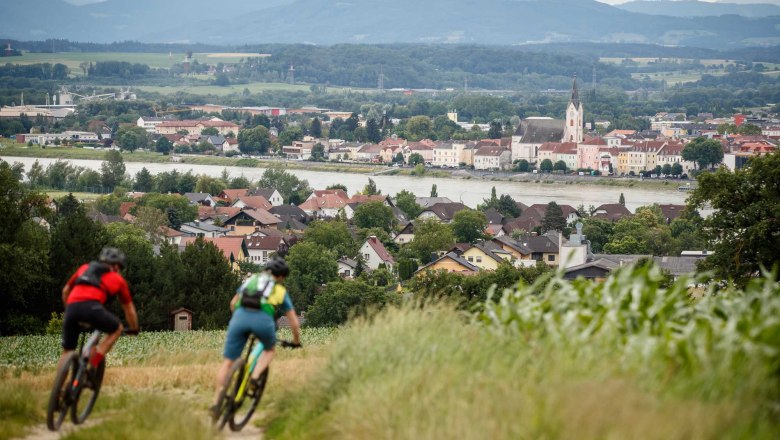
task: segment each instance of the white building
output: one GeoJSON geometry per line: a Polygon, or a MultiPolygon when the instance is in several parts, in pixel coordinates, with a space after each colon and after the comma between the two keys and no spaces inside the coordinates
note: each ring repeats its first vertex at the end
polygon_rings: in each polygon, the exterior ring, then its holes
{"type": "Polygon", "coordinates": [[[376,270],[383,264],[388,268],[394,265],[395,263],[393,258],[376,236],[370,236],[359,251],[365,262],[366,266],[372,270],[376,270]]]}
{"type": "Polygon", "coordinates": [[[140,116],[137,121],[137,126],[144,128],[147,132],[151,133],[155,133],[156,127],[164,121],[164,119],[156,117],[146,117],[140,116]]]}

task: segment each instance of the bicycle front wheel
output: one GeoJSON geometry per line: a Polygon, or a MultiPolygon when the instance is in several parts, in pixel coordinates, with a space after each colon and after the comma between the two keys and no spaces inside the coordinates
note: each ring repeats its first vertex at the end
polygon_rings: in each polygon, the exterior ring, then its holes
{"type": "Polygon", "coordinates": [[[72,352],[67,356],[58,369],[51,392],[47,410],[47,426],[50,431],[58,431],[71,405],[71,395],[72,386],[78,367],[78,357],[76,353],[72,352]]]}
{"type": "Polygon", "coordinates": [[[217,425],[217,429],[220,430],[232,419],[236,406],[235,398],[243,380],[245,369],[245,359],[239,359],[234,362],[231,368],[228,379],[221,390],[218,399],[218,403],[219,407],[215,421],[217,425]]]}
{"type": "Polygon", "coordinates": [[[258,386],[253,392],[253,395],[247,396],[251,399],[246,403],[244,398],[236,408],[229,424],[232,431],[240,431],[248,423],[252,416],[261,399],[267,382],[269,370],[267,367],[261,375],[259,379],[258,386]]]}
{"type": "MultiPolygon", "coordinates": [[[[91,412],[95,404],[101,387],[105,369],[105,361],[102,361],[96,371],[91,382],[83,385],[77,388],[73,404],[71,407],[71,418],[73,423],[78,425],[84,422],[91,412]]],[[[84,377],[87,374],[85,370],[84,377]]]]}

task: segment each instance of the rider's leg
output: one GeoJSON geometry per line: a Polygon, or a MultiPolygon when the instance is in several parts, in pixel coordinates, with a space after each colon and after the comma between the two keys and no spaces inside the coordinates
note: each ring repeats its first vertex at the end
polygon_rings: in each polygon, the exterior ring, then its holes
{"type": "Polygon", "coordinates": [[[274,356],[275,350],[272,348],[268,349],[265,349],[260,356],[254,370],[253,370],[251,378],[254,380],[258,379],[262,373],[270,364],[274,356]]]}
{"type": "Polygon", "coordinates": [[[116,331],[108,334],[100,341],[96,348],[96,352],[104,356],[110,351],[115,343],[121,335],[123,330],[122,324],[120,324],[116,331]]]}
{"type": "Polygon", "coordinates": [[[219,404],[219,396],[220,392],[225,385],[227,381],[229,373],[233,363],[233,361],[227,358],[225,358],[218,371],[216,376],[215,387],[215,403],[219,404]]]}
{"type": "Polygon", "coordinates": [[[63,352],[59,360],[57,365],[57,369],[59,369],[61,367],[65,360],[67,356],[68,356],[75,350],[63,350],[63,352]]]}

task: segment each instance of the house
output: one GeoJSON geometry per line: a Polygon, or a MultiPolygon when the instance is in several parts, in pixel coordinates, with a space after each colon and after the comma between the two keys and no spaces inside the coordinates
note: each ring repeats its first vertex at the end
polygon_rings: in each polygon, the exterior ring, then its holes
{"type": "Polygon", "coordinates": [[[273,206],[264,196],[243,196],[239,197],[232,203],[231,207],[236,207],[242,209],[257,209],[270,210],[273,206]]]}
{"type": "Polygon", "coordinates": [[[192,222],[181,224],[180,230],[197,237],[197,236],[211,238],[226,236],[228,234],[229,230],[225,228],[196,220],[192,222]]]}
{"type": "Polygon", "coordinates": [[[288,217],[294,219],[299,222],[304,224],[308,223],[310,219],[306,212],[299,207],[294,205],[277,205],[279,206],[274,206],[268,211],[279,218],[288,217]]]}
{"type": "Polygon", "coordinates": [[[287,242],[283,236],[251,236],[246,238],[246,242],[250,261],[255,264],[262,265],[266,264],[274,255],[286,253],[289,246],[287,242]]]}
{"type": "MultiPolygon", "coordinates": [[[[567,224],[573,223],[580,219],[579,212],[573,207],[569,205],[561,204],[558,206],[561,208],[562,212],[567,224]]],[[[523,213],[527,212],[530,210],[536,210],[539,215],[540,213],[542,220],[546,215],[548,204],[534,204],[527,208],[523,213]]],[[[523,217],[522,212],[519,218],[523,217]]]]}
{"type": "Polygon", "coordinates": [[[155,132],[162,135],[169,134],[174,134],[185,130],[188,134],[200,137],[204,129],[209,128],[215,128],[220,135],[225,136],[231,133],[235,135],[239,132],[239,126],[231,122],[224,121],[217,118],[213,118],[210,120],[184,120],[178,121],[170,120],[162,122],[155,127],[155,132]]]}
{"type": "MultiPolygon", "coordinates": [[[[207,237],[202,239],[216,246],[222,253],[226,259],[231,265],[234,270],[239,270],[239,262],[248,261],[249,257],[248,249],[244,237],[217,237],[213,238],[207,237]]],[[[196,241],[197,237],[186,237],[182,239],[179,247],[182,250],[196,241]]]]}
{"type": "Polygon", "coordinates": [[[505,251],[502,247],[492,242],[485,242],[476,244],[470,247],[461,254],[462,258],[483,270],[496,270],[501,263],[512,260],[512,255],[509,251],[505,251]]]}
{"type": "Polygon", "coordinates": [[[409,243],[414,240],[414,224],[410,221],[393,239],[394,242],[400,245],[409,243]]]}
{"type": "Polygon", "coordinates": [[[140,116],[136,122],[136,126],[143,128],[150,133],[155,133],[156,127],[166,120],[158,117],[148,117],[140,116]]]}
{"type": "Polygon", "coordinates": [[[511,166],[511,150],[508,149],[501,146],[491,145],[480,147],[474,154],[474,170],[508,170],[511,166]]]}
{"type": "Polygon", "coordinates": [[[583,143],[577,145],[577,160],[576,169],[584,169],[601,170],[600,161],[600,152],[601,148],[608,147],[608,143],[603,138],[597,137],[584,139],[583,143]]]}
{"type": "Polygon", "coordinates": [[[306,201],[298,206],[311,217],[320,218],[332,218],[337,216],[342,209],[351,201],[344,190],[315,190],[306,201]]]}
{"type": "Polygon", "coordinates": [[[433,154],[432,165],[435,166],[449,168],[458,168],[461,164],[472,165],[474,160],[474,148],[477,142],[470,142],[466,143],[459,141],[455,142],[447,142],[441,143],[434,147],[433,154]]]}
{"type": "Polygon", "coordinates": [[[188,199],[191,205],[199,205],[213,207],[217,204],[210,194],[206,193],[185,193],[184,197],[188,199]]]}
{"type": "Polygon", "coordinates": [[[170,228],[166,226],[162,226],[160,229],[160,234],[165,242],[176,245],[180,245],[182,239],[186,237],[190,237],[191,235],[187,233],[170,228]]]}
{"type": "Polygon", "coordinates": [[[626,217],[630,217],[632,214],[624,205],[617,203],[611,204],[603,204],[596,208],[593,214],[593,217],[604,219],[612,222],[616,222],[626,217]]]}
{"type": "Polygon", "coordinates": [[[531,163],[535,163],[539,161],[538,155],[540,146],[545,143],[550,142],[561,142],[564,136],[564,121],[554,119],[545,117],[533,117],[522,120],[520,124],[512,137],[511,152],[511,158],[512,162],[522,159],[526,160],[531,163]]]}
{"type": "Polygon", "coordinates": [[[128,223],[128,221],[123,218],[118,216],[108,215],[102,213],[94,209],[87,213],[87,217],[96,222],[104,225],[112,223],[128,223]]]}
{"type": "Polygon", "coordinates": [[[338,273],[340,277],[346,279],[350,279],[354,278],[358,263],[354,260],[345,257],[341,257],[337,262],[338,269],[338,273]]]}
{"type": "Polygon", "coordinates": [[[237,214],[225,220],[224,226],[230,229],[229,235],[234,236],[241,235],[241,236],[253,234],[257,229],[276,229],[281,220],[266,210],[262,209],[243,209],[237,214]]]}
{"type": "Polygon", "coordinates": [[[395,262],[393,258],[376,236],[370,236],[360,249],[359,253],[365,261],[366,267],[373,270],[378,269],[382,265],[389,267],[393,266],[395,262]]]}
{"type": "Polygon", "coordinates": [[[618,268],[635,264],[641,260],[652,260],[657,266],[671,274],[675,278],[696,272],[696,263],[702,258],[698,256],[682,256],[678,257],[666,256],[653,257],[652,255],[596,254],[592,256],[591,260],[583,264],[565,269],[564,279],[571,279],[582,278],[602,281],[606,279],[612,271],[617,270],[618,268]]]}
{"type": "Polygon", "coordinates": [[[682,216],[685,211],[687,207],[686,205],[664,204],[660,204],[659,207],[665,220],[668,224],[678,218],[682,216]]]}
{"type": "Polygon", "coordinates": [[[227,201],[227,203],[232,205],[238,198],[248,196],[249,194],[249,189],[244,188],[242,189],[226,189],[220,192],[218,197],[227,201]]]}
{"type": "Polygon", "coordinates": [[[416,203],[425,209],[439,203],[453,203],[453,201],[446,197],[416,197],[416,203]]]}
{"type": "Polygon", "coordinates": [[[403,147],[403,154],[405,162],[408,163],[412,154],[419,154],[422,158],[424,163],[431,163],[433,160],[433,151],[437,143],[430,140],[426,139],[418,142],[412,142],[403,147]]]}
{"type": "Polygon", "coordinates": [[[384,147],[378,144],[362,144],[358,150],[354,153],[353,160],[361,162],[368,162],[373,163],[381,161],[381,152],[384,147]]]}
{"type": "Polygon", "coordinates": [[[308,226],[305,223],[298,221],[295,217],[283,215],[277,216],[281,222],[275,227],[280,230],[300,234],[304,233],[308,226]]]}
{"type": "Polygon", "coordinates": [[[282,196],[277,189],[270,188],[259,188],[251,192],[253,196],[261,196],[265,198],[274,207],[276,207],[284,205],[284,201],[282,196]]]}
{"type": "Polygon", "coordinates": [[[421,220],[432,218],[445,223],[450,223],[453,219],[455,214],[460,211],[468,208],[464,204],[456,202],[450,203],[438,203],[424,209],[422,213],[417,218],[421,220]]]}
{"type": "Polygon", "coordinates": [[[558,266],[559,262],[559,254],[560,234],[548,233],[543,235],[529,234],[520,237],[517,241],[527,248],[531,250],[531,259],[539,262],[543,262],[550,266],[558,266]]]}
{"type": "Polygon", "coordinates": [[[536,264],[536,260],[532,259],[533,250],[526,245],[507,236],[493,238],[492,243],[498,246],[504,251],[509,253],[511,257],[510,258],[517,267],[526,266],[532,266],[536,264]]]}
{"type": "Polygon", "coordinates": [[[218,206],[214,207],[204,206],[198,206],[198,219],[202,222],[208,222],[213,224],[214,220],[218,219],[222,222],[227,219],[235,215],[242,210],[238,208],[218,206]]]}
{"type": "Polygon", "coordinates": [[[472,275],[479,272],[480,268],[464,259],[455,252],[449,252],[436,260],[418,269],[415,275],[426,273],[430,271],[444,271],[450,273],[457,273],[467,275],[472,275]]]}
{"type": "Polygon", "coordinates": [[[691,171],[696,169],[696,164],[693,162],[684,160],[682,156],[682,151],[684,148],[684,144],[680,143],[673,143],[669,142],[662,146],[657,153],[657,165],[662,166],[669,164],[670,166],[676,163],[681,165],[684,174],[689,174],[691,171]]]}
{"type": "Polygon", "coordinates": [[[222,151],[223,153],[234,152],[239,152],[240,150],[238,141],[236,137],[227,137],[223,146],[222,151]]]}

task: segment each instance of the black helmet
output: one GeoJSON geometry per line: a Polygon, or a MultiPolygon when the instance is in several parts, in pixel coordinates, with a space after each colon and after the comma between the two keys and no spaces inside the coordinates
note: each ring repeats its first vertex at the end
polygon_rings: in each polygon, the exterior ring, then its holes
{"type": "Polygon", "coordinates": [[[110,247],[106,247],[101,250],[99,257],[99,261],[110,264],[119,264],[122,269],[126,268],[126,257],[124,253],[120,250],[116,248],[110,247]]]}
{"type": "Polygon", "coordinates": [[[289,268],[285,260],[281,258],[277,258],[269,261],[265,266],[265,270],[269,271],[272,275],[276,276],[280,276],[287,277],[289,274],[289,268]]]}

